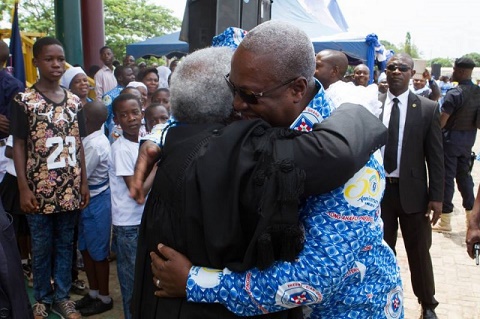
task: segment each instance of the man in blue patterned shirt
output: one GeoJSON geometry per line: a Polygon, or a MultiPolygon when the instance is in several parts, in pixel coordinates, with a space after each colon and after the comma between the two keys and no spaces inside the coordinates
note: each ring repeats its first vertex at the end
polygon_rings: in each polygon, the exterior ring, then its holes
{"type": "MultiPolygon", "coordinates": [[[[262,315],[295,307],[303,306],[304,318],[403,318],[403,293],[399,271],[393,251],[383,242],[383,231],[379,208],[385,185],[384,170],[378,152],[371,157],[369,162],[344,185],[326,194],[308,197],[300,204],[299,217],[305,229],[305,247],[294,262],[277,261],[270,267],[264,270],[255,268],[242,272],[234,272],[226,268],[222,270],[192,266],[183,256],[161,244],[159,249],[166,261],[152,254],[154,281],[160,289],[156,293],[158,297],[185,296],[185,284],[187,301],[194,302],[221,303],[231,311],[242,316],[262,315]]],[[[320,122],[332,112],[320,83],[314,80],[315,64],[314,52],[309,38],[296,27],[279,21],[270,21],[260,25],[249,32],[239,46],[232,59],[231,72],[226,78],[234,94],[234,108],[242,114],[243,118],[261,118],[274,126],[310,131],[314,123],[320,122]]]]}

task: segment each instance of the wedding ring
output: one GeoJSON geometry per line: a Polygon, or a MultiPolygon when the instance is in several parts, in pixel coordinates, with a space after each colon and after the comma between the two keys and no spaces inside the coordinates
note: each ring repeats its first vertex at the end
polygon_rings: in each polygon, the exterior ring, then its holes
{"type": "Polygon", "coordinates": [[[160,279],[157,279],[156,281],[156,285],[159,289],[160,287],[160,279]]]}

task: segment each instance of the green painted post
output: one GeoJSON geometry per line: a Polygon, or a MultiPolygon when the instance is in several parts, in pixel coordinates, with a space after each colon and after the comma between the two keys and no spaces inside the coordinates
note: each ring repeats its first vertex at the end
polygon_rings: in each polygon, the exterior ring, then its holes
{"type": "Polygon", "coordinates": [[[82,35],[81,12],[80,0],[54,0],[55,16],[56,38],[64,45],[66,60],[69,64],[73,65],[77,64],[83,66],[83,52],[82,35]]]}

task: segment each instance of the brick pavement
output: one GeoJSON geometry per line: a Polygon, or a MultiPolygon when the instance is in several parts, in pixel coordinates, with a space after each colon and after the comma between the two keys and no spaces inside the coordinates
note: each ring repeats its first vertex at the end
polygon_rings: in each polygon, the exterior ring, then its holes
{"type": "MultiPolygon", "coordinates": [[[[439,302],[436,312],[440,319],[480,319],[480,266],[476,266],[475,261],[471,259],[466,252],[465,236],[466,234],[465,215],[460,194],[456,189],[453,202],[455,206],[452,221],[452,233],[437,233],[433,232],[431,253],[435,278],[436,298],[439,302]]],[[[412,290],[408,264],[400,233],[397,245],[397,252],[404,285],[405,319],[419,318],[421,309],[412,290]]],[[[480,181],[480,161],[475,161],[472,173],[475,185],[475,195],[480,181]]],[[[480,154],[480,142],[478,139],[473,150],[480,154]]]]}

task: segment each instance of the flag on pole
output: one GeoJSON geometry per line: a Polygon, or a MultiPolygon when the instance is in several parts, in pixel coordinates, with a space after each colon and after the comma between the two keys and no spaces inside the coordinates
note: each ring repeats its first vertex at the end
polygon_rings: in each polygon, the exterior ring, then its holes
{"type": "Polygon", "coordinates": [[[10,62],[10,66],[13,67],[13,76],[19,80],[24,84],[26,83],[25,69],[24,60],[22,49],[22,44],[19,27],[18,16],[18,1],[19,0],[15,1],[14,13],[12,22],[10,42],[9,48],[11,57],[10,62]]]}

